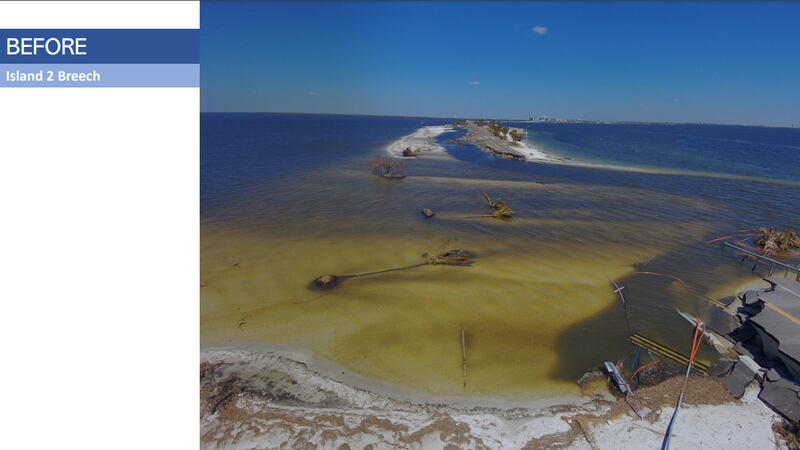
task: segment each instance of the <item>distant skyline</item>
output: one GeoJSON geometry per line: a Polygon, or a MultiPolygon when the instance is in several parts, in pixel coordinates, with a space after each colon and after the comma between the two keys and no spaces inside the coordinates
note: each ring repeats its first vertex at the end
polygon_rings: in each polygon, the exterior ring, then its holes
{"type": "Polygon", "coordinates": [[[800,125],[800,3],[598,3],[360,2],[201,2],[201,110],[206,111],[249,111],[427,116],[523,118],[545,116],[575,119],[619,121],[693,122],[786,126],[800,125]]]}

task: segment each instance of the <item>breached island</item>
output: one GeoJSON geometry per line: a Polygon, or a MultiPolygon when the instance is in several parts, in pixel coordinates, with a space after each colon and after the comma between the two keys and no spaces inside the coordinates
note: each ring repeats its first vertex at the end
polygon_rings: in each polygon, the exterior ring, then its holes
{"type": "Polygon", "coordinates": [[[426,155],[437,154],[441,155],[445,153],[445,148],[440,145],[436,142],[436,138],[443,133],[454,131],[455,127],[450,125],[441,125],[439,126],[429,126],[420,128],[410,135],[404,136],[390,144],[387,150],[389,154],[395,157],[413,157],[421,155],[426,155]]]}
{"type": "Polygon", "coordinates": [[[527,133],[524,129],[505,126],[493,121],[460,121],[451,125],[443,125],[422,127],[416,131],[393,142],[387,149],[390,154],[395,157],[438,156],[445,155],[446,149],[435,141],[439,135],[461,128],[466,130],[465,134],[456,141],[473,145],[486,152],[499,157],[509,159],[545,162],[558,162],[562,159],[530,146],[527,140],[527,133]]]}
{"type": "Polygon", "coordinates": [[[510,159],[544,161],[555,161],[557,158],[529,145],[527,141],[527,133],[524,129],[508,127],[492,121],[481,121],[467,121],[460,125],[467,129],[467,134],[459,140],[462,142],[474,145],[485,151],[502,158],[510,159]]]}

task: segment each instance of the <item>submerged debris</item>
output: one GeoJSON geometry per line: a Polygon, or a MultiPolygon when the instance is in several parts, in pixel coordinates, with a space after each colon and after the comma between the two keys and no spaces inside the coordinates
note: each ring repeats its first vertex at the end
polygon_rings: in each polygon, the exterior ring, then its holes
{"type": "Polygon", "coordinates": [[[796,249],[800,249],[800,236],[791,228],[787,228],[782,232],[767,228],[762,227],[757,230],[757,236],[755,243],[758,248],[773,254],[792,251],[796,249]]]}
{"type": "Polygon", "coordinates": [[[656,386],[672,378],[679,377],[682,373],[681,367],[669,360],[655,359],[636,368],[633,372],[630,377],[636,384],[636,388],[640,388],[650,386],[656,386]]]}
{"type": "Polygon", "coordinates": [[[337,286],[346,279],[375,275],[396,271],[410,269],[427,265],[471,266],[474,262],[475,254],[466,250],[453,249],[433,255],[425,253],[421,256],[426,259],[424,262],[406,266],[356,274],[342,275],[324,275],[317,278],[312,281],[312,286],[321,289],[329,289],[337,286]]]}
{"type": "Polygon", "coordinates": [[[463,389],[466,393],[467,383],[467,372],[468,368],[467,363],[466,344],[465,333],[463,326],[462,325],[460,332],[461,338],[461,346],[462,368],[462,373],[463,389]]]}
{"type": "Polygon", "coordinates": [[[500,200],[494,202],[487,193],[481,193],[484,199],[492,211],[491,214],[484,215],[483,217],[490,217],[499,219],[504,220],[511,220],[513,215],[513,210],[506,205],[504,201],[500,200]]]}
{"type": "Polygon", "coordinates": [[[314,285],[321,288],[332,288],[344,278],[340,276],[330,275],[324,275],[317,278],[313,281],[314,285]]]}
{"type": "Polygon", "coordinates": [[[426,253],[422,255],[426,260],[425,265],[443,265],[466,266],[471,266],[474,261],[474,254],[465,250],[454,249],[434,255],[430,255],[426,253]]]}
{"type": "Polygon", "coordinates": [[[405,176],[403,172],[405,168],[405,163],[399,159],[386,156],[376,156],[371,163],[372,171],[375,175],[387,178],[404,178],[405,176]]]}

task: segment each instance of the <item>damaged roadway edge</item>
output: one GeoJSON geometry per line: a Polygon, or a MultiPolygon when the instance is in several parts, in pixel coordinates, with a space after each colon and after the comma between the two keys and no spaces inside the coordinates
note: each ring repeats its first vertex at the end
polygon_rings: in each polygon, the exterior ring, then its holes
{"type": "Polygon", "coordinates": [[[735,344],[734,349],[739,355],[736,360],[721,359],[709,372],[722,378],[723,385],[737,398],[743,395],[747,386],[754,382],[760,385],[760,397],[768,406],[795,425],[800,421],[800,293],[800,283],[791,277],[764,277],[767,286],[761,289],[749,290],[724,300],[725,309],[713,309],[709,325],[718,333],[729,337],[735,344]]]}

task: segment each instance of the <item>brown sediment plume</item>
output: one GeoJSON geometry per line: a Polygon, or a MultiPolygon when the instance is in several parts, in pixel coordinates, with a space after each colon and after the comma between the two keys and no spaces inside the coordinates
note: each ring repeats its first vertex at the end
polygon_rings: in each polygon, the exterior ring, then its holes
{"type": "Polygon", "coordinates": [[[390,272],[405,270],[430,265],[470,266],[474,263],[475,255],[471,252],[464,250],[453,249],[433,255],[426,253],[422,255],[425,261],[411,265],[363,273],[343,275],[335,275],[329,274],[318,277],[312,281],[312,285],[317,288],[328,289],[333,288],[337,286],[346,279],[382,274],[390,272]]]}

